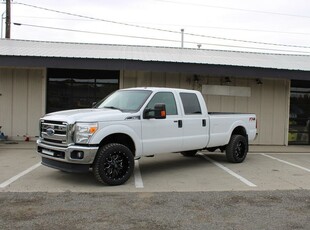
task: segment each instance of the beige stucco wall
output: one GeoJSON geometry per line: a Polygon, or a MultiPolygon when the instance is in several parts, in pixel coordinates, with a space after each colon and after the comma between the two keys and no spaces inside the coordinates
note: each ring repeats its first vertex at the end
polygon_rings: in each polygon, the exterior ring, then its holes
{"type": "MultiPolygon", "coordinates": [[[[289,104],[290,80],[262,79],[263,84],[259,86],[253,78],[241,79],[231,78],[232,82],[228,86],[240,86],[250,88],[251,93],[250,96],[232,96],[204,95],[209,111],[214,112],[231,112],[256,113],[258,120],[258,129],[259,135],[253,144],[268,145],[287,145],[289,110],[289,104]]],[[[2,131],[12,139],[24,139],[25,135],[33,137],[38,135],[38,119],[45,113],[46,81],[46,73],[45,69],[26,69],[0,68],[0,126],[2,126],[2,131]]],[[[223,78],[198,75],[199,82],[195,82],[193,74],[173,73],[168,73],[136,71],[121,71],[120,78],[120,88],[144,86],[174,87],[179,88],[194,89],[202,91],[203,85],[216,85],[214,86],[227,85],[223,82],[223,78]]]]}
{"type": "MultiPolygon", "coordinates": [[[[287,145],[288,124],[289,114],[289,104],[290,80],[265,79],[261,79],[263,84],[257,84],[255,79],[241,79],[231,78],[232,82],[228,86],[240,86],[250,88],[251,94],[245,97],[233,96],[204,95],[208,108],[210,112],[231,112],[254,113],[257,115],[259,137],[251,144],[270,145],[287,145]]],[[[224,82],[224,78],[204,76],[200,75],[198,77],[199,81],[195,83],[193,74],[171,73],[160,73],[137,71],[123,71],[121,74],[121,88],[148,86],[174,87],[179,88],[194,89],[202,91],[202,85],[228,85],[224,82]]]]}
{"type": "Polygon", "coordinates": [[[38,123],[39,118],[44,114],[45,108],[45,69],[24,69],[4,68],[0,68],[0,124],[5,135],[8,135],[10,139],[25,139],[25,136],[33,137],[38,136],[39,132],[38,123]]]}

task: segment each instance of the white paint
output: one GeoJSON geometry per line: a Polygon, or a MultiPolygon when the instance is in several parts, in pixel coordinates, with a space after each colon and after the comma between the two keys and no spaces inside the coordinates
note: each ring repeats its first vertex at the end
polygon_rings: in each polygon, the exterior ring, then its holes
{"type": "Polygon", "coordinates": [[[37,168],[41,165],[41,161],[40,163],[38,163],[29,168],[22,172],[16,175],[4,182],[0,184],[0,188],[4,188],[17,180],[23,176],[29,173],[37,168]]]}
{"type": "Polygon", "coordinates": [[[138,188],[144,188],[143,182],[139,166],[139,161],[137,160],[135,160],[134,176],[135,180],[135,187],[138,188]]]}
{"type": "Polygon", "coordinates": [[[242,182],[248,186],[253,187],[257,187],[257,186],[248,180],[241,176],[229,169],[217,162],[201,153],[198,154],[204,157],[204,158],[212,163],[222,169],[226,172],[238,179],[242,182]]]}
{"type": "Polygon", "coordinates": [[[271,158],[272,159],[276,160],[282,163],[284,163],[290,165],[294,167],[296,167],[300,169],[304,170],[308,172],[310,172],[310,169],[294,164],[280,159],[275,157],[270,156],[263,153],[260,154],[260,155],[271,158]]]}

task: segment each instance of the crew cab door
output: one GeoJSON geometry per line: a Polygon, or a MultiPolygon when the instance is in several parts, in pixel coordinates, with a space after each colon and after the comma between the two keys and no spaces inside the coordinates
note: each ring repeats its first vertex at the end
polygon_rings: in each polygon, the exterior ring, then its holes
{"type": "Polygon", "coordinates": [[[200,98],[200,101],[195,93],[180,92],[180,96],[183,106],[183,150],[192,150],[201,149],[207,146],[209,138],[209,119],[206,115],[206,111],[204,111],[201,104],[206,102],[200,98]]]}
{"type": "Polygon", "coordinates": [[[182,146],[182,123],[181,116],[176,103],[175,96],[172,92],[157,92],[153,97],[148,104],[145,109],[154,109],[155,104],[162,103],[166,105],[166,119],[148,119],[142,118],[142,135],[143,155],[151,155],[159,153],[163,153],[176,152],[181,150],[182,146]]]}

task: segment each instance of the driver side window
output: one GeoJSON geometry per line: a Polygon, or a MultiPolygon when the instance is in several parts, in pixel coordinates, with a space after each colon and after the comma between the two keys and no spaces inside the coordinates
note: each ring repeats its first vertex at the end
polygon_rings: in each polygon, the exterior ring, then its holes
{"type": "Polygon", "coordinates": [[[166,114],[169,115],[176,115],[178,114],[175,99],[173,93],[169,92],[160,92],[155,94],[149,103],[146,107],[148,109],[154,109],[155,104],[160,103],[164,103],[166,106],[166,114]]]}

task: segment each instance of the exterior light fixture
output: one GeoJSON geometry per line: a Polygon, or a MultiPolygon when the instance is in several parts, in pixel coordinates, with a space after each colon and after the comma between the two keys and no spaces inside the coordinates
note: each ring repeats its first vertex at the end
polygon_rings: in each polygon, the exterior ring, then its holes
{"type": "Polygon", "coordinates": [[[224,80],[226,84],[230,84],[232,82],[230,78],[231,77],[225,77],[225,80],[224,80]]]}
{"type": "Polygon", "coordinates": [[[262,79],[258,79],[257,77],[256,82],[257,85],[262,85],[263,84],[261,80],[262,79]]]}
{"type": "Polygon", "coordinates": [[[194,79],[193,80],[195,84],[198,84],[200,80],[198,76],[199,75],[194,75],[194,79]]]}

